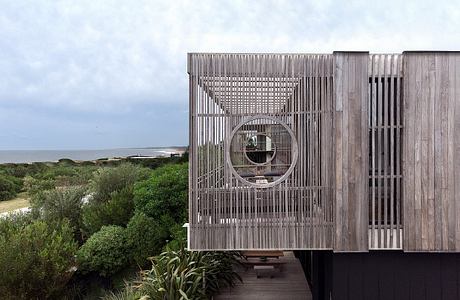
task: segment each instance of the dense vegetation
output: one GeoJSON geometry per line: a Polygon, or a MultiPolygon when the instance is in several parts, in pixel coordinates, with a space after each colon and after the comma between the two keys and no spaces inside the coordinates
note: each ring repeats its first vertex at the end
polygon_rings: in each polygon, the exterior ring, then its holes
{"type": "Polygon", "coordinates": [[[12,199],[21,191],[27,191],[34,195],[38,193],[58,187],[62,187],[76,185],[86,185],[93,177],[94,171],[104,168],[106,169],[128,163],[134,165],[148,169],[154,169],[169,164],[178,164],[188,160],[188,154],[186,153],[181,157],[162,157],[147,159],[140,159],[128,158],[117,160],[101,160],[95,161],[75,162],[69,159],[62,159],[55,163],[50,162],[23,163],[12,163],[0,165],[0,201],[12,199]]]}
{"type": "Polygon", "coordinates": [[[95,272],[104,277],[112,275],[127,265],[130,254],[130,250],[127,244],[126,232],[123,227],[112,225],[110,226],[104,226],[87,240],[77,252],[77,260],[81,273],[95,272]]]}
{"type": "Polygon", "coordinates": [[[142,272],[142,276],[137,292],[142,296],[146,295],[151,299],[159,300],[164,299],[168,299],[175,300],[191,298],[198,299],[208,299],[223,286],[231,286],[236,279],[240,279],[236,272],[233,271],[233,264],[237,262],[235,253],[213,252],[190,252],[183,249],[176,251],[167,251],[152,259],[152,269],[142,272]]]}
{"type": "Polygon", "coordinates": [[[232,284],[238,277],[232,270],[232,265],[235,261],[235,255],[214,252],[202,253],[189,252],[183,249],[186,233],[182,226],[187,217],[188,165],[185,158],[158,159],[100,165],[75,163],[69,160],[61,160],[58,164],[0,165],[0,197],[7,200],[22,190],[29,195],[32,209],[30,213],[0,218],[0,299],[83,299],[138,299],[146,295],[151,299],[205,299],[223,285],[232,284]],[[139,273],[141,267],[147,270],[139,273]]]}
{"type": "Polygon", "coordinates": [[[0,219],[0,265],[1,269],[0,276],[0,294],[2,299],[43,299],[60,296],[66,284],[72,276],[76,266],[74,256],[78,248],[78,244],[73,238],[72,230],[67,222],[57,223],[53,222],[49,223],[42,220],[33,220],[26,216],[17,216],[13,218],[0,219]]]}
{"type": "Polygon", "coordinates": [[[19,178],[7,174],[1,173],[0,174],[0,201],[7,200],[14,198],[22,189],[23,181],[19,178]]]}

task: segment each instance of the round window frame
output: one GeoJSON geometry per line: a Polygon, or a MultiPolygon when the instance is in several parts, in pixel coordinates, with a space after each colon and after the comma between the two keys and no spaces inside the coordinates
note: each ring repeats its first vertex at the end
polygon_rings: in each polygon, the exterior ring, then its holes
{"type": "Polygon", "coordinates": [[[298,157],[298,144],[293,131],[286,123],[276,118],[271,116],[261,115],[255,115],[241,121],[233,130],[230,135],[225,149],[227,158],[227,165],[229,166],[232,173],[239,181],[247,185],[258,188],[269,188],[277,185],[286,180],[290,176],[294,169],[297,163],[298,157]],[[247,180],[240,176],[233,166],[230,153],[231,148],[231,144],[236,133],[246,124],[257,119],[267,119],[271,121],[279,124],[284,127],[289,134],[291,138],[292,154],[292,160],[290,165],[287,171],[278,179],[272,182],[268,183],[257,183],[251,182],[247,180]]]}
{"type": "MultiPolygon", "coordinates": [[[[247,154],[246,145],[244,148],[244,154],[246,159],[251,163],[256,166],[262,166],[266,165],[272,161],[275,158],[277,151],[276,143],[272,142],[271,143],[275,146],[274,147],[273,153],[270,158],[270,159],[265,162],[261,163],[253,162],[255,161],[251,160],[247,154]]],[[[259,133],[257,134],[252,135],[245,141],[247,142],[252,138],[256,136],[264,136],[270,138],[271,142],[272,138],[268,135],[264,133],[259,133]]],[[[233,141],[233,136],[232,139],[233,141]]]]}

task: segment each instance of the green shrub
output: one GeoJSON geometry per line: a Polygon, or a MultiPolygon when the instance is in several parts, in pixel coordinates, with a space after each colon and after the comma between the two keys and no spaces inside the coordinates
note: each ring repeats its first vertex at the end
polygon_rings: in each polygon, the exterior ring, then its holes
{"type": "Polygon", "coordinates": [[[27,169],[26,165],[20,164],[3,164],[0,168],[0,173],[6,174],[15,177],[22,178],[27,175],[28,170],[27,169]]]}
{"type": "Polygon", "coordinates": [[[54,179],[38,179],[31,176],[26,176],[24,179],[24,185],[25,189],[30,196],[32,197],[41,193],[42,193],[47,190],[51,190],[55,188],[56,184],[54,179]]]}
{"type": "Polygon", "coordinates": [[[89,236],[100,230],[101,227],[105,225],[115,225],[124,226],[128,223],[134,212],[133,191],[132,185],[125,188],[119,191],[112,192],[110,196],[110,200],[106,202],[97,202],[90,200],[90,202],[83,206],[83,211],[82,215],[83,223],[83,227],[85,234],[89,236]]]}
{"type": "Polygon", "coordinates": [[[126,284],[125,288],[119,292],[115,292],[111,291],[102,297],[103,300],[141,300],[139,299],[146,300],[150,299],[146,297],[142,298],[142,293],[138,290],[131,284],[126,284]]]}
{"type": "Polygon", "coordinates": [[[23,179],[12,176],[4,173],[0,173],[0,201],[7,200],[14,198],[23,188],[23,179]]]}
{"type": "Polygon", "coordinates": [[[169,240],[165,247],[164,246],[164,250],[169,251],[169,250],[178,251],[187,245],[187,228],[184,228],[183,225],[179,224],[175,224],[170,227],[169,233],[170,232],[169,240]]]}
{"type": "MultiPolygon", "coordinates": [[[[75,264],[74,257],[77,250],[77,244],[73,239],[72,230],[66,222],[62,222],[59,226],[47,223],[41,220],[31,222],[20,219],[18,224],[14,224],[8,227],[4,226],[0,236],[0,299],[46,299],[60,294],[73,273],[72,268],[75,264]]],[[[14,222],[14,219],[9,219],[8,222],[14,222]]]]}
{"type": "Polygon", "coordinates": [[[95,171],[97,171],[98,167],[93,165],[89,165],[85,166],[83,163],[77,167],[76,168],[78,175],[78,176],[81,180],[85,182],[85,184],[89,183],[93,178],[95,171]]]}
{"type": "Polygon", "coordinates": [[[40,172],[38,171],[30,174],[26,176],[24,185],[29,194],[33,196],[47,190],[53,189],[56,187],[63,187],[87,185],[89,181],[93,176],[93,172],[98,168],[87,166],[72,166],[65,163],[59,163],[48,166],[40,172]]]}
{"type": "Polygon", "coordinates": [[[83,167],[91,166],[95,166],[96,164],[95,162],[91,161],[84,161],[80,163],[80,166],[85,166],[83,167]]]}
{"type": "Polygon", "coordinates": [[[160,225],[155,219],[147,216],[144,213],[140,212],[134,215],[128,224],[126,229],[127,235],[127,241],[132,253],[133,258],[138,265],[145,266],[148,262],[147,258],[159,254],[168,236],[167,232],[160,225]]]}
{"type": "Polygon", "coordinates": [[[155,169],[163,166],[169,164],[178,164],[186,162],[188,162],[188,152],[184,153],[181,157],[159,157],[149,158],[137,159],[130,157],[129,156],[126,160],[131,163],[152,169],[155,169]]]}
{"type": "Polygon", "coordinates": [[[30,199],[33,212],[38,215],[49,221],[55,220],[56,221],[67,219],[75,232],[79,231],[81,224],[81,209],[82,205],[81,200],[85,195],[86,192],[84,188],[74,188],[60,189],[56,189],[43,192],[43,197],[30,199]]]}
{"type": "Polygon", "coordinates": [[[14,177],[8,175],[0,174],[0,201],[8,200],[14,198],[21,189],[21,185],[20,185],[15,181],[14,177]]]}
{"type": "Polygon", "coordinates": [[[63,159],[59,159],[57,164],[60,165],[70,166],[74,166],[78,164],[74,161],[74,160],[66,158],[61,158],[63,159]]]}
{"type": "Polygon", "coordinates": [[[36,162],[38,163],[26,164],[21,164],[9,163],[0,165],[0,173],[9,174],[7,175],[13,176],[18,178],[22,178],[28,175],[32,175],[45,172],[49,167],[46,163],[40,163],[36,162]]]}
{"type": "Polygon", "coordinates": [[[160,220],[163,215],[169,216],[177,223],[182,223],[186,221],[187,217],[188,174],[188,163],[182,163],[184,164],[168,165],[164,166],[153,171],[149,179],[135,185],[134,198],[136,209],[155,219],[160,220]]]}
{"type": "Polygon", "coordinates": [[[188,299],[208,299],[222,287],[228,286],[232,286],[236,280],[241,280],[237,273],[233,271],[233,265],[237,262],[235,253],[229,252],[198,252],[188,251],[183,249],[176,251],[167,251],[152,260],[152,266],[151,270],[142,272],[142,278],[139,288],[142,294],[148,295],[151,299],[158,300],[167,299],[171,300],[188,299]]]}
{"type": "Polygon", "coordinates": [[[57,164],[56,164],[51,167],[45,172],[41,173],[36,176],[37,177],[41,179],[55,179],[60,176],[65,177],[74,177],[78,176],[78,173],[75,167],[57,164]]]}
{"type": "Polygon", "coordinates": [[[93,202],[106,202],[111,198],[111,194],[116,191],[120,191],[128,187],[133,186],[136,181],[148,178],[149,170],[127,163],[126,163],[114,168],[100,168],[95,174],[91,184],[91,188],[94,193],[93,202]]]}
{"type": "Polygon", "coordinates": [[[49,165],[47,163],[41,162],[35,162],[31,164],[27,164],[27,175],[32,175],[42,173],[49,169],[49,165]]]}
{"type": "Polygon", "coordinates": [[[55,164],[46,171],[42,173],[37,174],[33,177],[40,180],[47,180],[54,181],[56,186],[61,187],[76,186],[83,185],[87,184],[92,177],[92,173],[94,172],[95,168],[88,167],[74,166],[70,165],[67,163],[59,163],[55,164]]]}
{"type": "Polygon", "coordinates": [[[16,192],[20,192],[23,188],[23,184],[24,182],[23,178],[19,178],[14,176],[7,176],[7,180],[8,179],[13,182],[14,186],[15,184],[16,192]]]}
{"type": "Polygon", "coordinates": [[[124,267],[128,262],[130,258],[129,249],[126,242],[126,233],[124,228],[119,226],[103,226],[101,230],[92,235],[82,246],[77,253],[77,262],[82,273],[95,272],[104,277],[112,275],[124,267]]]}
{"type": "Polygon", "coordinates": [[[6,236],[12,233],[20,230],[26,226],[30,224],[35,220],[31,214],[27,212],[17,212],[19,213],[15,213],[9,214],[0,218],[0,236],[6,236]]]}

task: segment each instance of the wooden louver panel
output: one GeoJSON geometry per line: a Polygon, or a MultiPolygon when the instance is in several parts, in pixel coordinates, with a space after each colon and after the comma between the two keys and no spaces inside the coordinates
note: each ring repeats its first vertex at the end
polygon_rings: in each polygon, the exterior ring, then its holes
{"type": "Polygon", "coordinates": [[[404,251],[460,251],[460,53],[448,52],[404,52],[404,59],[404,142],[403,146],[404,198],[404,251]]]}
{"type": "Polygon", "coordinates": [[[188,54],[188,68],[190,83],[190,186],[189,203],[190,249],[201,250],[257,249],[333,249],[332,171],[332,127],[333,55],[281,54],[188,54]],[[262,137],[258,140],[266,140],[269,135],[276,153],[273,159],[264,165],[251,165],[246,154],[237,152],[245,151],[244,138],[258,135],[262,137]],[[268,179],[277,183],[264,188],[249,184],[243,180],[248,176],[257,183],[268,179]],[[286,178],[281,173],[286,172],[291,161],[295,166],[286,178]],[[236,130],[237,136],[233,139],[232,134],[236,130]],[[293,139],[297,144],[289,144],[293,139]],[[257,176],[252,175],[256,170],[257,176]]]}
{"type": "Polygon", "coordinates": [[[368,107],[369,115],[369,215],[370,222],[369,243],[369,249],[402,249],[402,243],[402,171],[401,162],[402,118],[402,54],[374,54],[369,56],[369,103],[368,107]]]}
{"type": "Polygon", "coordinates": [[[368,105],[368,68],[369,54],[362,52],[334,52],[335,63],[334,74],[334,95],[335,161],[335,242],[334,251],[368,251],[368,226],[369,222],[368,209],[368,105]]]}

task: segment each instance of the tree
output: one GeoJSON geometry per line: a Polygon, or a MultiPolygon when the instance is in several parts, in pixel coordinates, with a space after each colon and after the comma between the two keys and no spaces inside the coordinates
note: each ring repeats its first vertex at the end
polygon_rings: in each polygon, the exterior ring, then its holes
{"type": "Polygon", "coordinates": [[[149,179],[135,185],[134,196],[135,206],[136,210],[143,212],[156,220],[160,220],[168,217],[177,223],[182,223],[186,221],[187,217],[188,181],[188,163],[181,163],[183,164],[167,165],[153,171],[149,179]]]}

